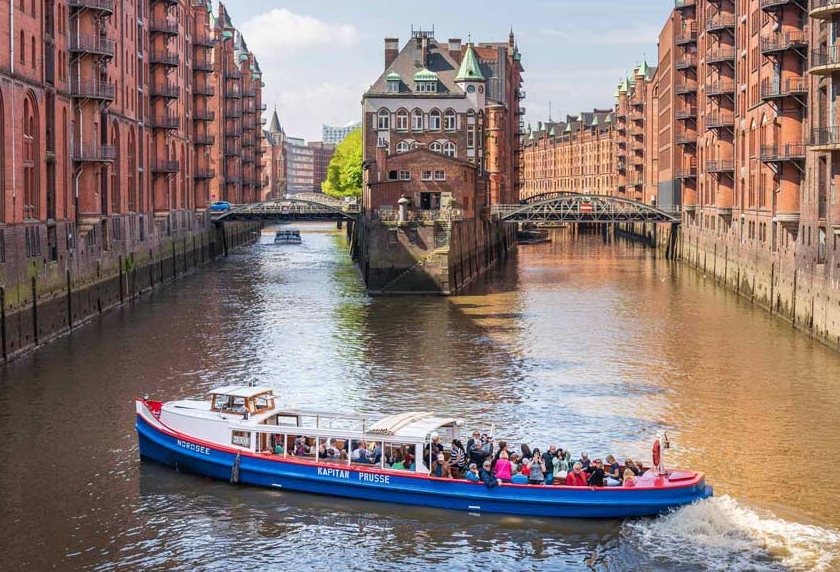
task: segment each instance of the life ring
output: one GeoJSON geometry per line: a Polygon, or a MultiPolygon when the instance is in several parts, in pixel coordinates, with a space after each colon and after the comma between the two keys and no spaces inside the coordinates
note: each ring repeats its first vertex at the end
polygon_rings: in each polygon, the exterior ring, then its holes
{"type": "Polygon", "coordinates": [[[653,467],[659,467],[661,460],[661,445],[658,439],[654,441],[652,452],[653,462],[653,467]]]}

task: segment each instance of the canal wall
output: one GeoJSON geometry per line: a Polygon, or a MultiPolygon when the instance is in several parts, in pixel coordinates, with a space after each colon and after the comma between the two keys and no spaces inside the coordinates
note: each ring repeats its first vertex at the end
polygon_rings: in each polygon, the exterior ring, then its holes
{"type": "Polygon", "coordinates": [[[373,295],[397,295],[420,294],[452,295],[464,288],[505,257],[515,242],[515,226],[497,221],[476,219],[452,221],[412,220],[402,223],[363,219],[355,227],[353,252],[361,270],[369,293],[373,295]]]}
{"type": "MultiPolygon", "coordinates": [[[[24,225],[7,228],[5,232],[5,259],[0,265],[0,363],[9,361],[74,329],[107,311],[226,253],[237,246],[253,242],[259,236],[260,222],[234,222],[215,225],[202,213],[186,213],[179,217],[180,226],[174,228],[169,219],[151,221],[139,232],[131,232],[117,240],[97,231],[53,245],[46,256],[33,256],[32,235],[24,225]]],[[[59,222],[58,236],[72,236],[72,228],[65,228],[59,222]]]]}

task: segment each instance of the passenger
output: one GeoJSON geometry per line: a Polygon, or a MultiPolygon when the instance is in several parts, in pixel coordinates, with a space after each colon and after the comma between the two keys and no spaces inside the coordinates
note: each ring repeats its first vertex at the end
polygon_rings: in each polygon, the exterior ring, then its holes
{"type": "Polygon", "coordinates": [[[483,462],[491,457],[492,453],[492,443],[488,441],[483,442],[479,441],[473,443],[473,448],[467,452],[468,454],[470,462],[474,463],[478,466],[483,466],[483,462]]]}
{"type": "Polygon", "coordinates": [[[402,455],[402,453],[399,449],[394,452],[392,462],[390,468],[398,470],[405,470],[404,459],[402,455]]]}
{"type": "Polygon", "coordinates": [[[481,477],[479,473],[477,465],[474,463],[469,464],[469,469],[465,476],[466,480],[476,483],[481,482],[481,477]]]}
{"type": "Polygon", "coordinates": [[[518,484],[527,485],[528,483],[528,477],[522,473],[518,473],[518,474],[512,476],[511,482],[514,484],[518,484]]]}
{"type": "Polygon", "coordinates": [[[529,484],[534,485],[544,484],[545,480],[546,466],[538,448],[535,448],[533,452],[533,456],[528,465],[530,469],[529,484]]]}
{"type": "Polygon", "coordinates": [[[583,472],[583,468],[581,462],[576,462],[573,467],[573,471],[569,472],[566,478],[566,486],[587,486],[587,475],[583,472]]]}
{"type": "Polygon", "coordinates": [[[502,451],[500,457],[495,463],[494,472],[495,476],[503,482],[510,483],[512,479],[512,468],[507,451],[502,451]]]}
{"type": "Polygon", "coordinates": [[[588,453],[584,452],[582,454],[581,452],[581,457],[580,462],[584,470],[589,471],[591,464],[591,463],[588,457],[588,453]]]}
{"type": "Polygon", "coordinates": [[[411,470],[414,470],[414,458],[413,449],[408,445],[403,446],[403,451],[404,465],[411,470]]]}
{"type": "Polygon", "coordinates": [[[514,475],[521,474],[522,467],[521,462],[521,455],[518,453],[511,453],[509,456],[509,460],[511,464],[511,474],[514,475]]]}
{"type": "Polygon", "coordinates": [[[372,463],[377,465],[381,463],[383,452],[381,443],[377,442],[373,448],[372,457],[372,463]]]}
{"type": "Polygon", "coordinates": [[[444,452],[444,448],[441,442],[439,434],[436,432],[432,432],[431,435],[430,443],[425,445],[424,450],[424,458],[428,463],[430,458],[433,460],[438,454],[444,452]]]}
{"type": "Polygon", "coordinates": [[[468,456],[470,452],[476,445],[476,443],[479,443],[479,448],[480,446],[481,438],[480,440],[481,434],[479,430],[475,430],[472,437],[468,440],[466,448],[466,452],[468,456]]]}
{"type": "Polygon", "coordinates": [[[299,437],[296,439],[295,450],[295,456],[304,456],[310,454],[311,447],[306,443],[305,437],[299,437]]]}
{"type": "Polygon", "coordinates": [[[498,460],[503,452],[508,453],[508,458],[509,456],[508,449],[508,445],[506,441],[498,441],[498,447],[495,454],[493,455],[493,459],[492,464],[495,471],[495,465],[498,460]]]}
{"type": "Polygon", "coordinates": [[[528,460],[529,462],[532,457],[532,453],[529,446],[526,444],[522,444],[520,448],[521,448],[521,452],[523,460],[527,462],[528,460]]]}
{"type": "Polygon", "coordinates": [[[642,472],[633,459],[627,458],[624,465],[625,469],[629,469],[635,476],[639,476],[642,472]]]}
{"type": "Polygon", "coordinates": [[[623,487],[628,488],[635,487],[636,483],[636,476],[631,469],[625,469],[623,483],[623,487]]]}
{"type": "Polygon", "coordinates": [[[549,450],[542,454],[543,461],[543,465],[545,469],[545,483],[543,484],[549,485],[553,484],[554,470],[554,461],[557,456],[557,449],[556,445],[550,445],[549,450]]]}
{"type": "Polygon", "coordinates": [[[452,474],[452,478],[461,478],[467,467],[467,458],[466,451],[460,440],[456,439],[452,440],[450,452],[450,470],[452,474]]]}
{"type": "Polygon", "coordinates": [[[588,486],[603,487],[605,484],[605,473],[602,462],[597,458],[590,466],[590,472],[588,482],[588,486]]]}
{"type": "Polygon", "coordinates": [[[331,450],[327,448],[325,443],[320,443],[318,450],[318,455],[319,459],[329,459],[333,457],[331,450]]]}
{"type": "Polygon", "coordinates": [[[277,455],[283,455],[284,453],[284,448],[282,442],[282,437],[275,437],[274,454],[277,455]]]}
{"type": "Polygon", "coordinates": [[[492,464],[490,458],[484,461],[480,475],[482,482],[489,488],[493,488],[503,483],[502,481],[494,476],[493,477],[491,466],[492,464]]]}
{"type": "Polygon", "coordinates": [[[568,458],[571,454],[567,451],[565,452],[560,450],[553,460],[553,473],[554,477],[553,484],[558,485],[563,485],[570,469],[568,458]]]}
{"type": "Polygon", "coordinates": [[[452,478],[452,476],[448,463],[446,463],[444,454],[440,452],[432,462],[430,474],[432,476],[443,478],[452,478]]]}
{"type": "Polygon", "coordinates": [[[620,466],[614,456],[610,454],[606,458],[608,465],[606,472],[606,480],[607,486],[621,486],[621,477],[620,466]]]}
{"type": "Polygon", "coordinates": [[[356,449],[353,450],[352,455],[352,461],[358,463],[362,463],[371,464],[370,453],[366,447],[364,442],[362,440],[356,449]]]}

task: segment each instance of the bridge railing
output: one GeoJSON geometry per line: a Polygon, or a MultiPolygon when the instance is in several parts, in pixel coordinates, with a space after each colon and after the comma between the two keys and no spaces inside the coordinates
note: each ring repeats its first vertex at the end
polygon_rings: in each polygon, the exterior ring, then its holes
{"type": "MultiPolygon", "coordinates": [[[[463,211],[459,209],[415,210],[407,211],[408,221],[421,222],[450,221],[458,221],[463,220],[463,211]]],[[[373,219],[385,222],[399,222],[399,210],[395,209],[379,209],[372,212],[373,219]]]]}

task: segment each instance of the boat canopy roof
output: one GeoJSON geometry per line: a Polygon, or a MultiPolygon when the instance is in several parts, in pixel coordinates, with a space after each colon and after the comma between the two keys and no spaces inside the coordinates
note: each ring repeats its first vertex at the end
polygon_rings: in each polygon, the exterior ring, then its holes
{"type": "Polygon", "coordinates": [[[377,421],[367,432],[373,434],[378,434],[402,437],[424,437],[436,429],[447,426],[459,426],[463,423],[458,419],[441,417],[429,412],[411,412],[391,415],[377,421]]]}
{"type": "Polygon", "coordinates": [[[252,398],[264,394],[273,392],[272,388],[261,386],[252,387],[250,386],[242,386],[230,385],[217,388],[210,391],[210,395],[223,395],[246,398],[252,398]]]}

